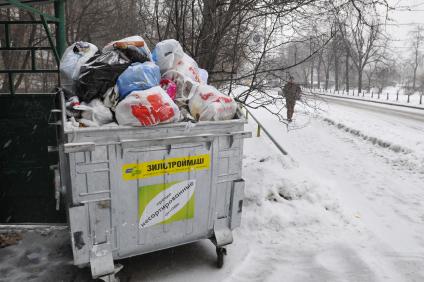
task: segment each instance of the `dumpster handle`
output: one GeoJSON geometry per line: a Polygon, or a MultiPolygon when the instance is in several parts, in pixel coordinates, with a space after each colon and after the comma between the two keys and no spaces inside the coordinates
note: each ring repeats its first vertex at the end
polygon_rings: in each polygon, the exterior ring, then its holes
{"type": "Polygon", "coordinates": [[[169,145],[177,143],[190,143],[205,142],[210,141],[215,137],[228,136],[234,139],[239,138],[250,138],[253,134],[250,132],[239,131],[241,132],[226,133],[220,134],[202,134],[190,136],[182,136],[170,137],[166,139],[161,138],[155,139],[127,139],[121,140],[121,145],[122,143],[123,148],[130,148],[144,146],[154,145],[158,146],[165,145],[169,145]]]}
{"type": "Polygon", "coordinates": [[[54,174],[54,183],[55,193],[56,207],[56,211],[58,211],[60,210],[60,206],[61,188],[61,179],[59,169],[59,164],[55,164],[57,165],[52,165],[50,166],[50,170],[52,170],[54,174]]]}
{"type": "MultiPolygon", "coordinates": [[[[183,136],[169,137],[165,139],[163,137],[155,139],[123,139],[119,142],[123,149],[136,148],[140,147],[153,146],[166,146],[174,144],[183,143],[188,143],[211,142],[215,136],[216,137],[226,136],[231,138],[231,143],[233,143],[234,139],[249,138],[253,137],[251,132],[240,131],[240,132],[225,133],[219,134],[203,134],[188,136],[183,136]]],[[[83,152],[90,151],[94,151],[97,145],[106,145],[101,143],[87,142],[82,142],[78,143],[68,143],[64,144],[64,152],[67,153],[83,152]]],[[[168,151],[172,150],[169,146],[168,151]]],[[[112,144],[110,142],[105,144],[112,144]]]]}

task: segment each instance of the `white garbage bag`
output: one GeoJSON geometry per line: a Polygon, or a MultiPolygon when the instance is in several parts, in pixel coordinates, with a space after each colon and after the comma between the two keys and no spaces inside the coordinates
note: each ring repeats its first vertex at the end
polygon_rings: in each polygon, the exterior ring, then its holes
{"type": "Polygon", "coordinates": [[[173,81],[176,85],[176,100],[182,102],[188,101],[194,94],[200,84],[184,74],[173,69],[166,71],[162,76],[162,79],[165,79],[173,81]]]}
{"type": "Polygon", "coordinates": [[[132,92],[117,105],[115,112],[117,121],[119,125],[138,126],[153,126],[162,123],[169,123],[178,121],[180,117],[180,112],[177,105],[172,100],[166,92],[159,86],[157,86],[146,90],[136,91],[132,92]]]}
{"type": "Polygon", "coordinates": [[[184,52],[179,42],[173,39],[168,39],[158,43],[153,51],[152,56],[153,61],[158,65],[162,74],[163,74],[170,70],[174,70],[186,76],[194,81],[198,83],[203,83],[197,63],[188,55],[184,52]]]}
{"type": "Polygon", "coordinates": [[[79,105],[74,106],[73,109],[81,111],[81,119],[78,121],[88,127],[94,126],[95,127],[104,125],[113,122],[113,117],[112,113],[109,108],[108,108],[98,99],[94,99],[88,103],[83,102],[79,105]]]}
{"type": "Polygon", "coordinates": [[[181,59],[175,61],[174,65],[172,69],[183,74],[194,81],[198,83],[203,83],[203,82],[200,75],[199,68],[197,64],[189,55],[185,54],[184,55],[181,59]]]}
{"type": "Polygon", "coordinates": [[[61,81],[61,85],[64,90],[67,97],[76,96],[76,82],[78,81],[81,67],[84,64],[91,58],[93,57],[98,50],[96,46],[90,43],[86,42],[79,41],[74,43],[66,49],[62,57],[60,64],[61,81]]]}
{"type": "Polygon", "coordinates": [[[233,118],[237,110],[237,104],[232,97],[225,95],[218,91],[214,86],[201,84],[197,87],[196,91],[189,101],[189,107],[191,115],[200,121],[214,121],[229,120],[233,118]]]}
{"type": "Polygon", "coordinates": [[[202,83],[207,84],[208,79],[208,75],[209,76],[207,71],[205,69],[199,68],[199,72],[202,83]]]}
{"type": "Polygon", "coordinates": [[[180,60],[185,54],[179,42],[173,39],[168,39],[158,43],[153,51],[152,56],[153,61],[160,67],[161,74],[162,73],[166,72],[174,66],[175,61],[180,60]]]}

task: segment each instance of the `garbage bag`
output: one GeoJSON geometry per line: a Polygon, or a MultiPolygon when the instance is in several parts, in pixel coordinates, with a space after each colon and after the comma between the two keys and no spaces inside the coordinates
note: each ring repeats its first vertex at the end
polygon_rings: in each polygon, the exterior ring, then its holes
{"type": "Polygon", "coordinates": [[[207,84],[208,77],[208,73],[205,69],[199,68],[199,73],[202,83],[207,84]]]}
{"type": "Polygon", "coordinates": [[[119,97],[117,89],[117,88],[116,84],[114,87],[109,88],[103,96],[103,102],[105,106],[109,108],[113,111],[115,111],[116,107],[119,102],[119,97]]]}
{"type": "Polygon", "coordinates": [[[160,86],[156,86],[147,90],[138,91],[134,91],[131,93],[117,105],[115,113],[119,125],[140,126],[153,126],[162,123],[166,123],[178,121],[180,114],[179,110],[177,106],[168,95],[160,86]]]}
{"type": "Polygon", "coordinates": [[[80,105],[80,102],[78,96],[71,96],[73,97],[69,97],[65,103],[65,109],[67,116],[72,117],[80,117],[81,113],[81,112],[75,109],[74,107],[80,105]]]}
{"type": "Polygon", "coordinates": [[[152,56],[153,61],[160,67],[161,73],[165,73],[171,69],[177,71],[191,79],[196,82],[201,83],[203,82],[200,75],[198,66],[196,62],[188,55],[184,52],[179,42],[173,39],[168,39],[158,43],[153,51],[152,56]]]}
{"type": "Polygon", "coordinates": [[[185,54],[184,55],[181,59],[176,60],[172,69],[177,71],[181,73],[194,81],[198,83],[203,83],[199,72],[199,68],[197,64],[189,55],[185,54]]]}
{"type": "Polygon", "coordinates": [[[152,60],[150,51],[144,39],[140,36],[132,36],[120,40],[111,42],[103,48],[103,52],[106,52],[114,50],[120,50],[129,59],[133,62],[139,62],[141,63],[152,60]]]}
{"type": "Polygon", "coordinates": [[[151,62],[147,62],[143,63],[134,63],[125,70],[118,78],[117,83],[118,92],[120,99],[125,98],[130,92],[138,90],[145,90],[159,85],[161,77],[159,67],[155,63],[151,62]]]}
{"type": "Polygon", "coordinates": [[[74,43],[68,47],[65,51],[63,55],[60,63],[61,85],[65,93],[65,97],[71,97],[76,95],[77,86],[77,82],[79,77],[81,66],[86,63],[89,59],[93,57],[98,50],[96,46],[92,44],[87,42],[80,41],[74,43]]]}
{"type": "Polygon", "coordinates": [[[164,78],[166,79],[160,79],[160,85],[166,92],[171,98],[173,100],[175,100],[177,92],[177,87],[176,83],[169,79],[164,78]]]}
{"type": "Polygon", "coordinates": [[[172,69],[162,74],[162,79],[167,79],[173,81],[176,85],[176,96],[175,100],[182,102],[188,101],[193,95],[196,91],[198,87],[200,84],[184,74],[173,69],[172,69]]]}
{"type": "Polygon", "coordinates": [[[77,94],[82,101],[88,102],[95,98],[100,98],[109,88],[114,86],[118,77],[131,63],[129,60],[118,51],[109,51],[102,54],[97,55],[90,59],[86,64],[81,67],[81,72],[79,77],[78,90],[77,94]]]}
{"type": "Polygon", "coordinates": [[[108,108],[98,99],[94,99],[88,103],[83,102],[79,105],[72,107],[75,109],[81,111],[81,119],[79,119],[79,122],[87,126],[99,126],[113,122],[113,117],[112,113],[109,108],[108,108]]]}
{"type": "Polygon", "coordinates": [[[168,39],[162,41],[158,43],[152,53],[152,58],[155,63],[160,67],[161,73],[163,73],[171,69],[176,61],[182,59],[185,54],[179,42],[173,39],[168,39]]]}
{"type": "Polygon", "coordinates": [[[199,85],[196,92],[193,96],[189,101],[189,107],[191,115],[198,120],[203,121],[213,121],[228,120],[233,118],[236,112],[237,108],[237,104],[232,97],[225,95],[218,91],[215,87],[208,85],[199,85]]]}

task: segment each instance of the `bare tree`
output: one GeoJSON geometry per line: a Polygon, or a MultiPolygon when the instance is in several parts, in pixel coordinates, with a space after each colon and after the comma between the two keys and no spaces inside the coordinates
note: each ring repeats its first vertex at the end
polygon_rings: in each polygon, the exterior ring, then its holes
{"type": "MultiPolygon", "coordinates": [[[[350,29],[350,37],[346,34],[343,35],[345,44],[349,51],[350,56],[355,67],[357,71],[358,79],[357,86],[358,84],[358,91],[361,92],[363,85],[363,73],[366,66],[378,55],[381,50],[378,44],[381,35],[380,24],[377,19],[373,19],[371,23],[363,22],[356,18],[352,21],[349,21],[348,26],[350,29]]],[[[339,30],[343,32],[343,28],[339,30]]]]}
{"type": "MultiPolygon", "coordinates": [[[[145,38],[149,46],[153,46],[159,41],[170,38],[175,38],[180,42],[186,52],[198,62],[199,66],[209,71],[209,82],[232,95],[240,102],[249,107],[266,107],[274,102],[276,98],[270,94],[269,80],[277,80],[282,84],[288,72],[304,77],[305,83],[313,83],[316,76],[320,82],[324,65],[327,88],[330,80],[330,66],[338,65],[331,53],[323,50],[331,49],[329,44],[334,36],[334,30],[327,25],[334,22],[333,15],[343,9],[355,10],[355,6],[373,6],[386,3],[384,0],[346,0],[340,1],[294,0],[264,0],[260,1],[244,0],[133,0],[126,1],[110,0],[68,0],[66,9],[67,23],[67,39],[69,43],[79,40],[90,41],[100,47],[111,41],[127,36],[138,34],[145,38]],[[243,91],[239,91],[240,86],[244,86],[243,91]]],[[[46,56],[46,60],[52,59],[46,56]]]]}
{"type": "Polygon", "coordinates": [[[412,41],[412,65],[413,69],[412,86],[412,90],[415,91],[416,89],[416,85],[417,71],[419,66],[422,62],[423,56],[421,50],[423,43],[424,39],[423,28],[420,24],[410,33],[410,37],[412,41]]]}

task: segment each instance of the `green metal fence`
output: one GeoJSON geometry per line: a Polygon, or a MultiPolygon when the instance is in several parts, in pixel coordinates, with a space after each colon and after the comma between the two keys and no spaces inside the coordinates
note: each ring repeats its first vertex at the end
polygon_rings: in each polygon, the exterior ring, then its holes
{"type": "Polygon", "coordinates": [[[55,129],[48,124],[51,109],[55,106],[55,93],[17,93],[14,81],[18,74],[57,74],[57,84],[59,84],[59,60],[66,47],[65,34],[65,27],[64,0],[48,1],[34,1],[0,0],[0,9],[14,8],[24,10],[32,14],[36,20],[12,20],[0,21],[0,30],[4,29],[4,39],[0,46],[0,52],[12,52],[19,51],[30,52],[30,68],[22,69],[0,68],[0,74],[6,75],[7,82],[9,86],[9,93],[0,95],[0,223],[31,223],[62,222],[66,219],[63,211],[56,211],[54,192],[53,173],[49,168],[52,164],[57,163],[57,155],[48,152],[48,145],[56,145],[55,129]],[[41,25],[44,29],[49,45],[44,47],[34,46],[15,46],[11,40],[11,28],[15,25],[41,25]],[[36,51],[50,51],[54,53],[55,64],[54,68],[48,69],[39,68],[37,64],[36,51]],[[48,6],[54,15],[47,14],[38,8],[48,6]],[[49,28],[52,24],[56,26],[54,35],[49,28]]]}

